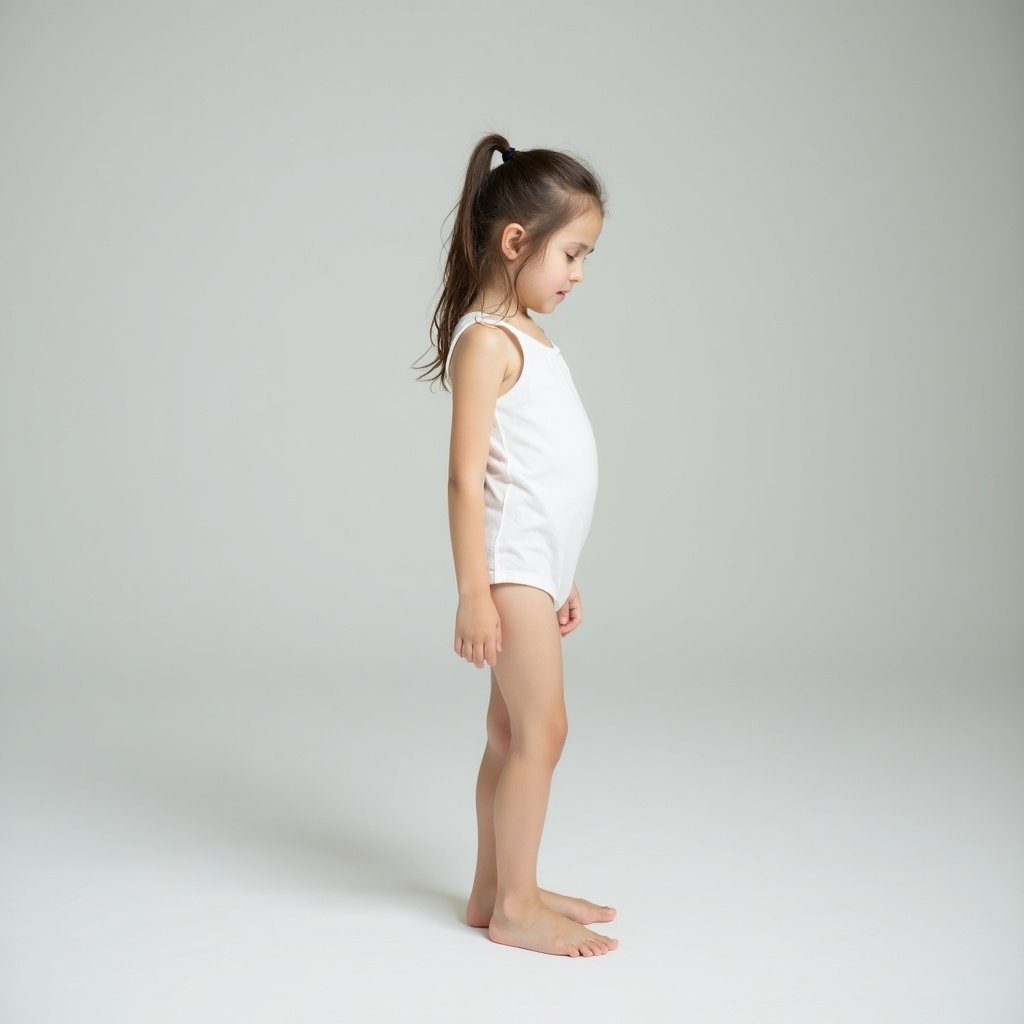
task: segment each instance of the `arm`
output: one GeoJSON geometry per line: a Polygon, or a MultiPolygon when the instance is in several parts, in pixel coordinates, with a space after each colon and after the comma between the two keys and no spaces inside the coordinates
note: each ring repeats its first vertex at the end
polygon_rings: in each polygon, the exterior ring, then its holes
{"type": "Polygon", "coordinates": [[[496,401],[506,369],[506,346],[500,331],[484,325],[470,325],[463,333],[449,366],[453,398],[448,480],[449,523],[459,598],[490,593],[484,544],[485,522],[483,485],[496,401]]]}
{"type": "Polygon", "coordinates": [[[463,334],[449,364],[453,399],[448,481],[449,523],[459,598],[455,635],[455,652],[482,667],[484,661],[493,666],[500,646],[500,622],[490,594],[485,545],[485,509],[483,485],[495,407],[507,366],[507,348],[501,331],[486,325],[470,325],[463,334]]]}

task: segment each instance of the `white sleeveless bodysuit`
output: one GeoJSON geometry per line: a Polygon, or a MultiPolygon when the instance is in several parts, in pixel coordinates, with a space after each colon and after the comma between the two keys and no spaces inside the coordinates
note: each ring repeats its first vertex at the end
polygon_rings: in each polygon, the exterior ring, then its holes
{"type": "Polygon", "coordinates": [[[569,597],[574,576],[591,524],[598,483],[598,457],[593,429],[559,347],[549,346],[493,314],[471,311],[458,320],[447,355],[446,369],[460,335],[473,321],[501,324],[515,333],[524,357],[521,376],[504,395],[497,397],[484,482],[487,569],[490,583],[521,582],[546,590],[558,610],[569,597]]]}

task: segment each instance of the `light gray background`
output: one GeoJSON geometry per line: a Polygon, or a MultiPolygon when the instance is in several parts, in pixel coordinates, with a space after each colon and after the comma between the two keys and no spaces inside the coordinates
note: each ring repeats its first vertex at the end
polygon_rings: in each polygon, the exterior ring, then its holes
{"type": "Polygon", "coordinates": [[[7,1024],[83,1022],[560,1021],[1015,1024],[1023,1018],[1024,520],[1024,5],[1006,2],[551,4],[28,4],[0,4],[0,287],[2,460],[3,890],[0,918],[0,1015],[7,1024]],[[578,576],[585,622],[564,644],[570,736],[554,781],[540,864],[540,884],[618,906],[615,953],[581,962],[501,947],[459,922],[475,857],[473,797],[489,680],[451,651],[456,599],[445,497],[450,397],[415,380],[440,279],[443,243],[472,144],[493,129],[517,147],[556,146],[587,158],[609,187],[609,216],[583,285],[542,325],[563,349],[592,419],[602,462],[598,506],[578,576]]]}

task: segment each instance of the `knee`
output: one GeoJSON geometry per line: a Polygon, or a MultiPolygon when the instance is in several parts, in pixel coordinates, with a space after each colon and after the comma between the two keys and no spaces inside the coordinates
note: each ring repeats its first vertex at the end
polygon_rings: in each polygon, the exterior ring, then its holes
{"type": "Polygon", "coordinates": [[[548,744],[548,751],[552,765],[556,764],[560,758],[567,738],[568,728],[567,719],[561,715],[550,724],[547,740],[548,744]]]}
{"type": "Polygon", "coordinates": [[[553,766],[559,761],[567,738],[568,728],[567,720],[564,714],[554,714],[544,721],[531,724],[531,726],[522,730],[520,735],[513,737],[512,748],[531,756],[536,757],[553,766]]]}
{"type": "Polygon", "coordinates": [[[511,727],[508,718],[501,718],[489,717],[487,721],[487,741],[490,748],[499,756],[503,758],[507,756],[511,746],[511,727]]]}

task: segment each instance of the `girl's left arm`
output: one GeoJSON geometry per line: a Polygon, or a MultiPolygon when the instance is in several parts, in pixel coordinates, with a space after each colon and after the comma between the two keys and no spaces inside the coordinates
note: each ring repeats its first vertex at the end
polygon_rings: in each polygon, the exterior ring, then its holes
{"type": "Polygon", "coordinates": [[[574,579],[569,596],[557,613],[560,631],[563,637],[569,634],[581,624],[582,618],[582,607],[577,586],[574,579]]]}

